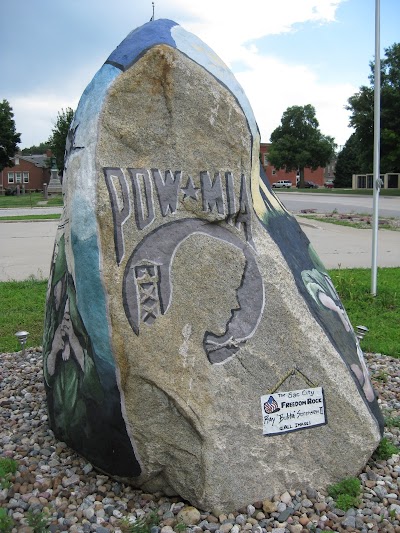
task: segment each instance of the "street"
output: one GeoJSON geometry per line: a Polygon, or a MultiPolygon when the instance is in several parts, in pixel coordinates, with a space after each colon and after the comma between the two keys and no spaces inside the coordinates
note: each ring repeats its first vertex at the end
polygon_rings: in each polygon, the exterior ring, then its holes
{"type": "MultiPolygon", "coordinates": [[[[295,214],[299,213],[304,209],[314,209],[319,213],[328,213],[335,210],[339,213],[344,213],[373,214],[373,196],[349,195],[337,195],[335,194],[288,192],[279,191],[277,195],[282,202],[289,211],[295,214]]],[[[380,196],[378,204],[380,216],[389,217],[400,217],[400,197],[386,197],[380,196]]]]}
{"type": "MultiPolygon", "coordinates": [[[[50,265],[58,222],[57,220],[34,222],[0,222],[0,281],[17,280],[22,280],[32,276],[41,279],[48,279],[50,265]]],[[[300,217],[296,217],[303,230],[313,245],[326,268],[351,268],[356,267],[371,268],[372,244],[372,229],[358,229],[310,220],[300,217]]],[[[400,232],[385,230],[378,230],[378,267],[400,267],[400,232]]]]}

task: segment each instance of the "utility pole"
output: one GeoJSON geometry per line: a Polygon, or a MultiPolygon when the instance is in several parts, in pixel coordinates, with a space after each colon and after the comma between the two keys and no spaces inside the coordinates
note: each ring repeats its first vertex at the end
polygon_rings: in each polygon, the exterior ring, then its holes
{"type": "Polygon", "coordinates": [[[377,289],[377,263],[378,241],[378,228],[379,216],[378,211],[379,195],[381,186],[380,171],[380,75],[381,71],[380,66],[380,0],[375,0],[375,57],[374,80],[374,140],[373,163],[373,226],[372,249],[371,284],[371,294],[376,297],[377,289]]]}

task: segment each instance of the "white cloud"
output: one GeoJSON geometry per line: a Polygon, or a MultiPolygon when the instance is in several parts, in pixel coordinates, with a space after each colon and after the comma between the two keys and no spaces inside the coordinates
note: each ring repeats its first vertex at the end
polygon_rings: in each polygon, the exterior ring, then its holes
{"type": "Polygon", "coordinates": [[[77,104],[77,100],[69,100],[64,98],[63,95],[45,94],[38,94],[26,95],[22,97],[13,97],[12,104],[16,126],[16,130],[21,133],[21,147],[27,147],[47,141],[50,134],[58,113],[62,108],[71,107],[75,109],[77,104]]]}
{"type": "MultiPolygon", "coordinates": [[[[298,31],[298,25],[311,21],[316,24],[333,23],[338,5],[346,0],[249,0],[239,5],[225,0],[205,0],[195,3],[189,3],[185,0],[165,0],[162,8],[165,14],[169,10],[180,14],[180,20],[176,19],[186,29],[196,34],[210,46],[233,70],[249,99],[261,132],[263,142],[267,142],[272,131],[279,125],[282,114],[288,106],[311,104],[315,106],[321,130],[325,134],[333,136],[338,144],[343,144],[351,133],[348,125],[348,112],[343,108],[349,98],[357,89],[346,83],[327,84],[318,77],[314,68],[305,64],[289,65],[277,56],[263,54],[257,46],[257,40],[267,35],[298,31]]],[[[106,58],[86,57],[84,62],[72,71],[66,71],[62,79],[52,80],[46,79],[46,87],[36,88],[34,94],[25,93],[24,97],[8,96],[14,110],[17,130],[22,132],[22,147],[45,141],[50,134],[58,111],[67,107],[75,108],[85,87],[106,58]]]]}
{"type": "MultiPolygon", "coordinates": [[[[235,4],[227,0],[203,0],[190,5],[190,14],[182,16],[181,22],[185,29],[194,33],[207,43],[225,61],[229,63],[237,59],[241,49],[248,43],[268,35],[274,35],[294,31],[294,25],[307,22],[322,23],[334,22],[336,9],[343,0],[248,0],[239,4],[235,4]]],[[[187,12],[187,0],[171,0],[175,7],[181,6],[183,13],[187,12]]]]}
{"type": "MultiPolygon", "coordinates": [[[[314,105],[322,133],[333,136],[339,145],[344,144],[352,132],[348,126],[349,114],[344,108],[348,98],[356,92],[356,88],[346,83],[327,84],[320,80],[314,70],[306,64],[289,65],[275,55],[262,54],[257,45],[257,40],[265,36],[296,31],[295,26],[308,22],[325,24],[334,22],[337,8],[344,0],[282,0],[278,1],[249,0],[237,7],[227,0],[204,0],[200,3],[190,6],[190,17],[183,15],[181,22],[185,29],[194,33],[207,43],[233,70],[250,101],[260,130],[263,142],[268,142],[271,132],[279,125],[282,114],[289,106],[310,104],[314,105]],[[238,64],[243,65],[243,69],[239,70],[234,68],[238,64]]],[[[172,0],[175,6],[180,4],[183,11],[187,6],[187,0],[172,0]]]]}
{"type": "Polygon", "coordinates": [[[348,98],[356,92],[356,88],[346,83],[327,84],[320,80],[314,71],[306,65],[288,65],[276,58],[263,56],[248,52],[246,61],[249,68],[235,74],[249,99],[258,124],[263,142],[268,142],[272,132],[280,123],[283,112],[290,106],[312,104],[316,109],[316,114],[322,133],[334,137],[337,144],[343,145],[352,132],[348,126],[349,114],[344,108],[348,98]]]}

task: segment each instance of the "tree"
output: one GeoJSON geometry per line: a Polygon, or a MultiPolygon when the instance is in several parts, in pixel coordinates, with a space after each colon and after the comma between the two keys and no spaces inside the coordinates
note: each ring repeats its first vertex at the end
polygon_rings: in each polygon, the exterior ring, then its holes
{"type": "Polygon", "coordinates": [[[334,188],[352,187],[352,175],[354,174],[361,173],[360,155],[362,146],[356,133],[353,133],[346,142],[342,150],[338,155],[335,170],[334,188]]]}
{"type": "MultiPolygon", "coordinates": [[[[380,145],[380,172],[384,173],[391,172],[400,172],[400,43],[396,43],[385,49],[385,57],[381,62],[381,117],[380,124],[381,128],[380,145]]],[[[349,98],[346,108],[351,112],[350,124],[355,130],[361,144],[360,160],[362,173],[371,173],[373,169],[374,125],[374,62],[370,63],[371,73],[369,77],[371,86],[361,86],[358,93],[349,98]]]]}
{"type": "Polygon", "coordinates": [[[47,142],[56,160],[57,167],[60,171],[64,169],[64,158],[66,145],[66,141],[70,125],[73,119],[74,111],[69,107],[58,112],[56,122],[51,134],[47,142]]]}
{"type": "Polygon", "coordinates": [[[0,171],[7,166],[12,166],[11,158],[13,157],[18,150],[17,144],[20,142],[20,133],[16,132],[14,117],[11,106],[7,100],[3,99],[0,103],[0,171]]]}
{"type": "Polygon", "coordinates": [[[287,172],[299,169],[300,173],[300,187],[304,187],[304,169],[308,167],[316,170],[319,166],[324,167],[334,155],[335,145],[333,138],[322,134],[319,129],[319,124],[315,114],[315,109],[312,105],[308,104],[304,106],[293,106],[288,108],[282,115],[281,124],[271,133],[271,145],[268,156],[271,164],[278,168],[285,168],[287,172]]]}
{"type": "Polygon", "coordinates": [[[23,155],[40,155],[45,154],[48,149],[50,149],[50,145],[46,142],[42,142],[38,145],[33,145],[29,147],[22,149],[20,153],[23,155]]]}

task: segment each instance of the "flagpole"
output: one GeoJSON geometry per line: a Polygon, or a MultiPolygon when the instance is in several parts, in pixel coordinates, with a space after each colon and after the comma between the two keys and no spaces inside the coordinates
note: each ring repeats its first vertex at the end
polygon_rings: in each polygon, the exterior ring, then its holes
{"type": "Polygon", "coordinates": [[[371,294],[376,297],[377,289],[377,263],[378,241],[378,223],[379,219],[378,210],[379,196],[381,184],[380,175],[380,72],[381,74],[380,66],[380,0],[375,0],[375,58],[374,81],[374,140],[373,163],[373,226],[372,249],[371,284],[371,294]]]}

